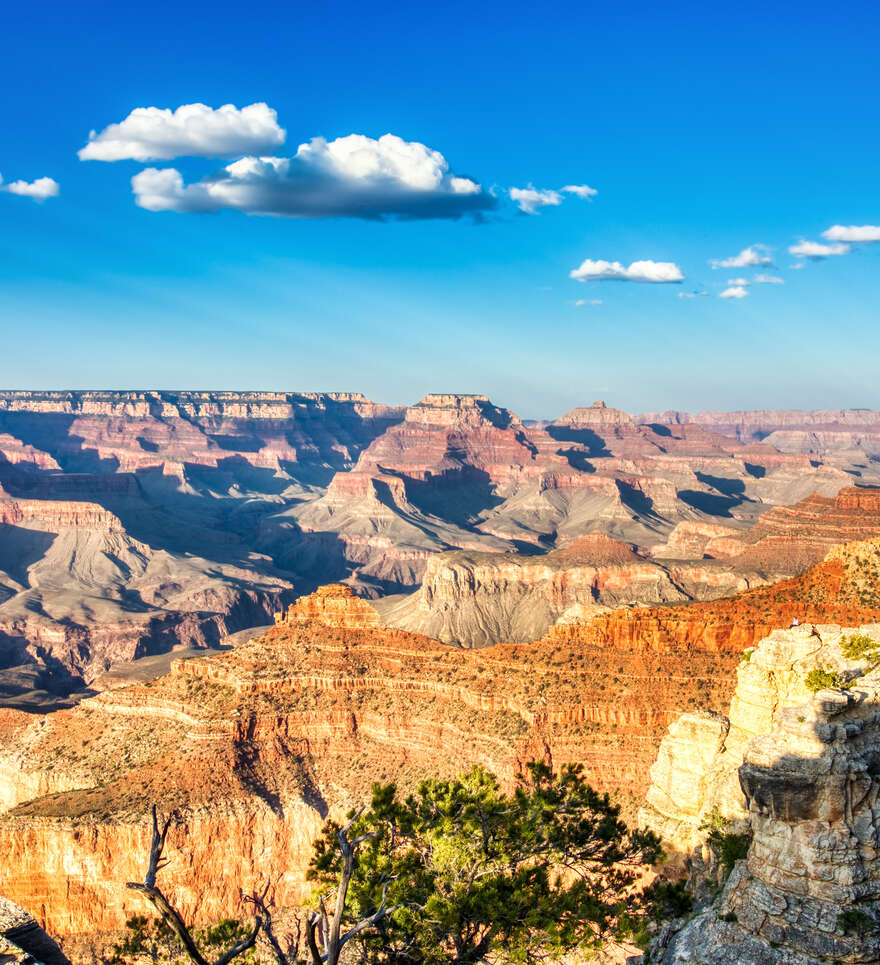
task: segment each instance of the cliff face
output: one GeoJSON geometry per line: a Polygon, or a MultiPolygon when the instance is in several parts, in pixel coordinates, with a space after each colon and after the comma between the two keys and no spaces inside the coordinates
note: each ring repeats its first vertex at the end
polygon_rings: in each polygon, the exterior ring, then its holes
{"type": "Polygon", "coordinates": [[[279,881],[277,899],[283,904],[303,898],[310,846],[324,818],[364,798],[373,780],[395,780],[407,787],[426,775],[455,775],[475,762],[489,767],[507,784],[532,759],[582,763],[595,786],[639,794],[661,733],[696,690],[711,707],[723,704],[729,672],[726,657],[690,650],[666,655],[521,646],[465,652],[410,633],[375,626],[375,610],[344,587],[329,587],[293,606],[269,633],[222,655],[172,662],[170,674],[153,682],[112,690],[42,718],[6,710],[0,728],[0,893],[31,911],[56,935],[82,935],[121,926],[126,914],[143,910],[122,884],[141,867],[147,840],[145,811],[150,802],[181,809],[184,817],[167,874],[176,898],[201,921],[239,911],[239,883],[246,890],[268,876],[279,881]]]}
{"type": "Polygon", "coordinates": [[[679,719],[662,742],[641,820],[680,848],[691,849],[706,838],[704,822],[712,810],[753,834],[747,859],[736,864],[715,904],[659,943],[653,959],[671,965],[758,963],[880,962],[880,944],[875,925],[880,909],[880,866],[875,849],[880,821],[880,784],[876,764],[880,743],[880,673],[874,660],[847,658],[841,645],[854,634],[862,634],[880,648],[880,624],[847,629],[836,625],[806,626],[772,632],[740,667],[729,716],[688,715],[679,719]],[[837,673],[843,689],[821,690],[814,695],[806,684],[807,674],[817,668],[837,673]]]}

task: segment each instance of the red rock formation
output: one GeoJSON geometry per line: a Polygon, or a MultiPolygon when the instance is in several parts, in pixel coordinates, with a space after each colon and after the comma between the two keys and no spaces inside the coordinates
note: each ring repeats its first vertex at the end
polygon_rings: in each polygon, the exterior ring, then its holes
{"type": "Polygon", "coordinates": [[[146,843],[145,804],[182,807],[187,835],[175,837],[167,879],[175,898],[201,921],[239,911],[239,886],[247,891],[268,875],[277,879],[280,903],[301,899],[306,887],[303,874],[324,807],[336,813],[364,796],[372,779],[396,780],[406,787],[426,774],[450,774],[478,761],[509,782],[528,759],[581,763],[597,787],[637,795],[643,792],[661,734],[683,709],[718,709],[728,702],[741,649],[794,614],[804,620],[855,625],[880,618],[880,541],[846,547],[802,577],[711,604],[616,611],[580,625],[557,626],[538,643],[461,652],[415,634],[375,626],[369,606],[337,586],[300,601],[278,627],[231,652],[200,660],[175,661],[165,678],[104,694],[42,719],[0,713],[0,883],[0,892],[32,911],[57,934],[74,935],[118,927],[126,914],[143,910],[121,884],[139,869],[146,843]]]}
{"type": "Polygon", "coordinates": [[[337,812],[366,793],[372,779],[396,779],[406,785],[426,774],[452,774],[480,762],[509,782],[528,759],[584,762],[592,781],[604,788],[640,790],[657,740],[697,682],[713,706],[725,697],[723,670],[714,654],[695,662],[640,654],[549,653],[533,662],[528,647],[505,647],[472,653],[445,647],[422,636],[370,626],[369,606],[334,586],[298,604],[285,621],[261,638],[217,657],[173,662],[171,674],[154,682],[109,692],[48,717],[0,719],[0,807],[10,809],[0,822],[0,892],[33,911],[56,934],[69,935],[119,927],[126,914],[142,910],[122,884],[141,865],[146,839],[145,802],[183,807],[188,838],[177,837],[168,879],[175,896],[201,920],[238,911],[238,884],[247,890],[268,874],[279,880],[278,901],[299,900],[306,889],[303,875],[324,802],[337,812]]]}
{"type": "Polygon", "coordinates": [[[320,588],[314,593],[291,604],[286,613],[276,613],[275,618],[275,626],[294,626],[298,624],[319,623],[332,628],[363,629],[380,626],[379,614],[369,603],[356,597],[350,587],[343,585],[331,585],[320,588]]]}

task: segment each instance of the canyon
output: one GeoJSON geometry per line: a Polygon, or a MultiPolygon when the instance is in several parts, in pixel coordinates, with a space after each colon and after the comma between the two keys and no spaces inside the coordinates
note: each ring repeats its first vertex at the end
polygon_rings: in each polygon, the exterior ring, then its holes
{"type": "Polygon", "coordinates": [[[685,710],[696,720],[726,710],[742,673],[743,652],[798,614],[805,624],[858,626],[880,622],[880,539],[837,548],[800,577],[749,590],[726,600],[678,605],[613,609],[556,624],[535,642],[463,650],[383,623],[377,606],[340,584],[323,587],[279,612],[270,630],[227,651],[194,659],[171,659],[168,673],[135,683],[109,681],[108,689],[47,715],[0,709],[0,894],[29,911],[70,949],[102,941],[142,907],[122,883],[138,874],[148,844],[148,803],[179,811],[165,880],[179,906],[202,922],[241,912],[240,895],[271,876],[279,904],[296,903],[309,892],[305,874],[313,841],[325,819],[362,800],[375,779],[410,787],[426,775],[452,775],[480,762],[510,786],[529,760],[582,764],[591,783],[618,796],[634,818],[649,786],[649,774],[665,733],[685,710]]]}
{"type": "MultiPolygon", "coordinates": [[[[307,865],[322,823],[364,799],[374,779],[410,787],[426,776],[452,776],[477,762],[510,787],[531,760],[580,764],[594,787],[614,794],[631,820],[640,814],[682,852],[698,849],[707,808],[743,824],[754,818],[737,782],[753,733],[736,723],[744,653],[791,624],[856,627],[880,622],[880,478],[874,412],[631,415],[596,402],[547,422],[527,422],[480,395],[430,394],[413,406],[382,406],[354,393],[0,392],[0,895],[25,909],[76,955],[112,939],[129,915],[145,911],[123,882],[139,875],[148,842],[147,807],[178,811],[165,881],[182,911],[202,923],[242,913],[241,895],[271,877],[279,905],[292,906],[308,895],[307,865]]],[[[754,900],[739,871],[736,910],[754,900]]]]}
{"type": "MultiPolygon", "coordinates": [[[[412,406],[379,405],[357,393],[83,392],[0,392],[0,705],[38,709],[72,704],[114,665],[187,647],[218,649],[236,632],[271,622],[273,612],[324,583],[343,582],[376,602],[385,621],[467,647],[540,637],[556,621],[585,607],[682,602],[718,597],[802,571],[828,549],[770,514],[787,505],[797,516],[807,500],[834,500],[840,491],[880,484],[873,446],[876,412],[633,415],[596,403],[547,422],[527,422],[481,395],[431,394],[412,406]],[[810,448],[781,430],[822,430],[822,446],[810,448]],[[598,537],[609,537],[625,548],[608,550],[598,537]],[[449,618],[453,600],[461,615],[449,618]]],[[[842,509],[836,541],[873,535],[873,509],[842,509]]]]}

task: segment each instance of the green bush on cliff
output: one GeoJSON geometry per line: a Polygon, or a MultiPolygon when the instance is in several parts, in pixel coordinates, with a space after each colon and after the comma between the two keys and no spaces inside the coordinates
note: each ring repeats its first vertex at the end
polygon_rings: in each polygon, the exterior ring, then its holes
{"type": "Polygon", "coordinates": [[[746,858],[752,838],[752,831],[738,832],[733,831],[730,822],[723,818],[716,805],[701,823],[700,829],[708,832],[706,841],[713,853],[717,862],[725,870],[725,878],[729,875],[737,861],[746,858]]]}
{"type": "Polygon", "coordinates": [[[874,918],[858,909],[848,909],[837,916],[837,925],[845,935],[850,936],[854,935],[863,938],[877,932],[877,923],[874,918]]]}
{"type": "Polygon", "coordinates": [[[840,643],[841,649],[846,657],[853,660],[866,659],[875,659],[880,657],[880,643],[866,634],[860,633],[854,633],[842,637],[840,643]]]}
{"type": "Polygon", "coordinates": [[[814,693],[824,689],[842,689],[843,683],[838,673],[822,668],[817,667],[810,671],[806,676],[804,681],[807,688],[814,693]]]}
{"type": "MultiPolygon", "coordinates": [[[[146,962],[164,965],[189,965],[192,961],[170,927],[163,920],[146,916],[136,915],[129,918],[126,923],[127,932],[125,938],[114,946],[111,956],[106,961],[108,965],[139,965],[146,962]]],[[[224,919],[214,925],[195,931],[193,936],[203,953],[221,953],[231,944],[245,937],[251,931],[247,924],[230,919],[224,919]]],[[[254,963],[258,960],[256,950],[250,949],[236,958],[237,962],[254,963]]]]}

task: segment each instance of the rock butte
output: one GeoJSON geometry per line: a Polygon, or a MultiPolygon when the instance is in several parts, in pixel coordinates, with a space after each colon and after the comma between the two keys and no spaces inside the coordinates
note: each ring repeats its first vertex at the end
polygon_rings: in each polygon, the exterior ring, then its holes
{"type": "Polygon", "coordinates": [[[138,873],[146,845],[145,803],[181,808],[185,823],[176,833],[167,879],[181,905],[206,920],[238,912],[239,884],[246,892],[266,875],[279,876],[278,900],[289,903],[304,897],[304,871],[322,819],[363,798],[372,779],[393,780],[407,787],[426,774],[455,774],[475,762],[484,764],[509,783],[529,759],[583,763],[592,784],[621,794],[632,806],[642,797],[661,736],[685,708],[719,712],[727,706],[743,647],[757,642],[792,611],[817,622],[855,625],[880,619],[875,568],[880,546],[877,541],[845,547],[801,577],[722,602],[614,611],[587,621],[561,623],[535,644],[498,646],[470,651],[447,647],[424,636],[380,625],[376,609],[343,586],[331,586],[296,602],[267,633],[230,651],[201,659],[172,661],[170,673],[151,682],[110,690],[44,717],[0,710],[0,893],[31,911],[54,935],[92,935],[120,927],[127,913],[143,911],[121,884],[138,873]]]}

